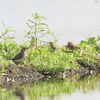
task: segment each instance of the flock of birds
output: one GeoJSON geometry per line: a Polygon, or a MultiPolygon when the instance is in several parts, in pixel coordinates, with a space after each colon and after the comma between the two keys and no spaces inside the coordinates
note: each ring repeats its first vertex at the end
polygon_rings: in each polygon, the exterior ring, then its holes
{"type": "MultiPolygon", "coordinates": [[[[16,65],[20,63],[19,62],[26,58],[27,54],[27,49],[29,48],[25,47],[22,47],[21,51],[16,55],[15,56],[14,58],[8,60],[12,60],[16,65]]],[[[75,48],[80,48],[78,47],[72,42],[68,42],[67,46],[65,46],[72,50],[77,49],[75,48]]],[[[49,42],[50,46],[53,50],[58,50],[59,48],[53,43],[55,42],[49,42]]],[[[67,52],[69,52],[67,50],[63,49],[62,50],[62,51],[67,52]]]]}

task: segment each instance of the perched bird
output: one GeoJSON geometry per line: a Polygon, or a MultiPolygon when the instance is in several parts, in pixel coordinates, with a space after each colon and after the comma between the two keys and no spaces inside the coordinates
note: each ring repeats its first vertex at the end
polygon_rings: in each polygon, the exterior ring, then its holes
{"type": "Polygon", "coordinates": [[[78,47],[72,42],[68,42],[67,47],[71,49],[72,50],[77,49],[75,48],[80,48],[78,47]]]}
{"type": "Polygon", "coordinates": [[[19,64],[19,62],[26,58],[27,54],[26,52],[28,48],[26,47],[22,47],[21,51],[19,51],[21,52],[17,54],[14,58],[10,59],[11,60],[16,64],[19,64]]]}
{"type": "Polygon", "coordinates": [[[53,50],[57,50],[58,49],[57,46],[55,46],[53,42],[49,42],[50,46],[53,50]]]}

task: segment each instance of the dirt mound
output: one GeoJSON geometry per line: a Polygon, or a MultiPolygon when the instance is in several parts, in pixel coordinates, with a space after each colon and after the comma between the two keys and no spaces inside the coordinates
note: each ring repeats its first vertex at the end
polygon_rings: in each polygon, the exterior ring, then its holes
{"type": "Polygon", "coordinates": [[[31,67],[25,67],[14,65],[10,65],[4,69],[7,71],[0,77],[0,81],[1,83],[8,82],[19,82],[22,81],[20,82],[25,81],[35,81],[40,79],[44,77],[44,76],[36,71],[31,67]]]}

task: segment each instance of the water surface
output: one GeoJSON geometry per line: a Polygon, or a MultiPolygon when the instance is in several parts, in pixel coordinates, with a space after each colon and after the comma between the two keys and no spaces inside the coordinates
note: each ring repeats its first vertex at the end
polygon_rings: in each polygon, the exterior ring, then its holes
{"type": "MultiPolygon", "coordinates": [[[[9,35],[14,36],[15,36],[17,41],[21,42],[23,38],[25,41],[26,39],[24,38],[25,34],[24,30],[29,31],[29,29],[26,23],[29,19],[32,19],[32,13],[36,13],[35,12],[41,15],[46,17],[47,19],[46,23],[49,25],[51,31],[54,32],[54,33],[58,40],[59,38],[58,44],[61,45],[65,45],[68,41],[72,41],[76,43],[79,43],[80,41],[85,39],[89,37],[100,35],[100,1],[98,0],[54,0],[56,1],[52,0],[1,0],[0,3],[0,34],[4,31],[2,23],[2,21],[9,27],[17,32],[18,33],[9,33],[9,35]]],[[[46,37],[45,40],[49,40],[49,41],[53,40],[52,37],[46,37]]]]}
{"type": "Polygon", "coordinates": [[[18,98],[22,96],[26,99],[20,99],[23,100],[81,100],[95,100],[93,99],[99,100],[100,98],[99,93],[100,95],[100,76],[99,74],[97,75],[86,75],[80,76],[78,75],[74,76],[70,76],[70,77],[63,80],[64,79],[45,79],[35,82],[32,83],[28,82],[23,82],[15,83],[17,82],[12,83],[2,84],[2,88],[0,88],[0,100],[19,100],[18,98]]]}

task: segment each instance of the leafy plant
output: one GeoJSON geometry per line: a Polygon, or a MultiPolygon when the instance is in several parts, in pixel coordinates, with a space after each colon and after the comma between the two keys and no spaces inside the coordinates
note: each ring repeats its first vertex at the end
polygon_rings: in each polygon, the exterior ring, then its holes
{"type": "Polygon", "coordinates": [[[10,32],[16,32],[14,30],[10,30],[10,27],[6,27],[3,21],[2,23],[4,27],[4,32],[2,33],[0,37],[3,41],[4,46],[8,40],[13,39],[16,37],[10,37],[6,35],[10,32]]]}
{"type": "Polygon", "coordinates": [[[3,66],[7,65],[7,61],[5,61],[11,57],[10,53],[12,53],[15,51],[13,50],[18,48],[17,43],[18,42],[14,41],[14,37],[12,37],[8,36],[8,33],[11,32],[16,32],[14,30],[10,30],[10,27],[5,27],[7,26],[3,23],[5,22],[2,22],[4,29],[4,33],[3,31],[0,37],[1,41],[0,42],[0,58],[2,62],[0,62],[1,66],[5,65],[3,66]],[[11,51],[12,51],[13,52],[11,52],[11,51]]]}
{"type": "Polygon", "coordinates": [[[54,36],[49,29],[48,25],[42,21],[47,19],[43,16],[38,15],[40,14],[34,13],[36,14],[32,14],[33,18],[33,20],[29,20],[29,22],[27,24],[30,29],[30,31],[26,33],[26,35],[31,41],[30,42],[30,46],[33,48],[37,48],[37,44],[40,42],[41,44],[41,41],[42,43],[41,38],[47,35],[52,35],[54,38],[54,36]]]}

